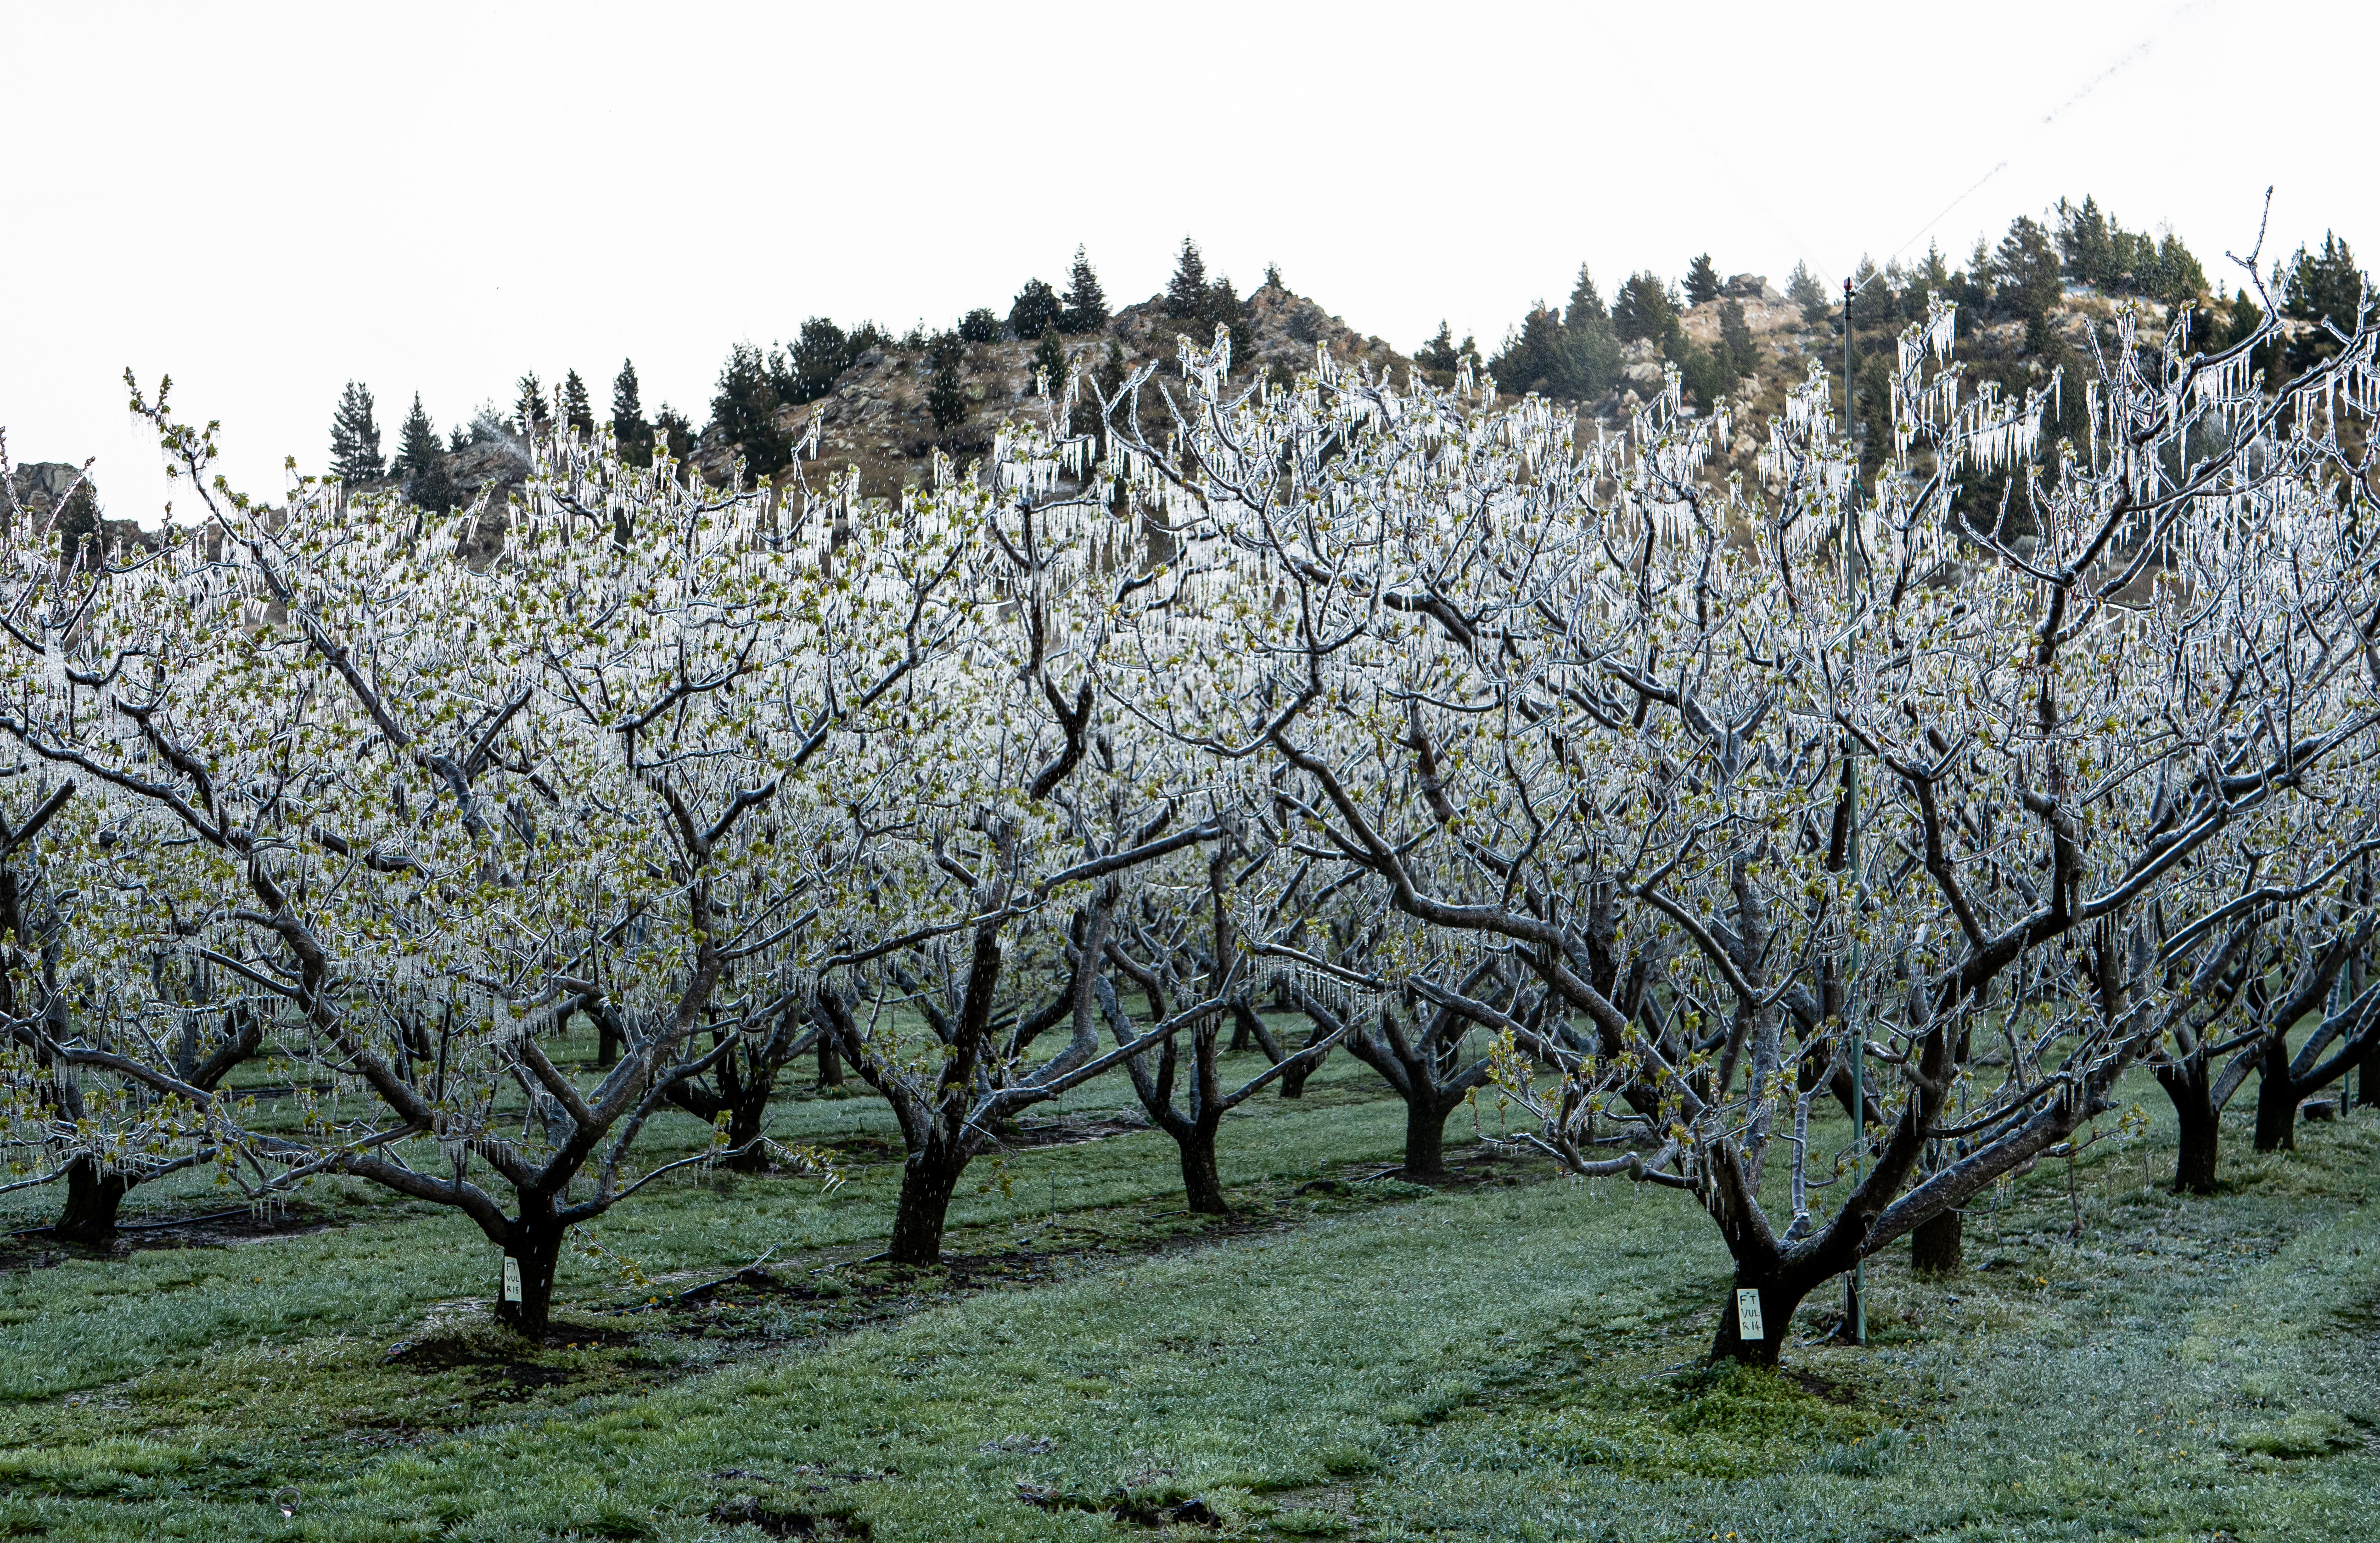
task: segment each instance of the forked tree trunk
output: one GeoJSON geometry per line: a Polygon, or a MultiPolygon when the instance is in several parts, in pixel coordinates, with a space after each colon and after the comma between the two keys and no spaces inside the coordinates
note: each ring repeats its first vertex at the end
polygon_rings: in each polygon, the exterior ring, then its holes
{"type": "Polygon", "coordinates": [[[842,1060],[830,1035],[820,1034],[817,1049],[818,1086],[820,1089],[844,1087],[844,1071],[842,1060]]]}
{"type": "Polygon", "coordinates": [[[494,1316],[528,1340],[542,1343],[548,1331],[555,1272],[565,1230],[554,1216],[551,1200],[541,1202],[525,1201],[523,1217],[514,1221],[504,1253],[518,1265],[522,1298],[517,1302],[503,1301],[501,1289],[494,1316]]]}
{"type": "Polygon", "coordinates": [[[2204,1059],[2194,1058],[2179,1065],[2158,1066],[2155,1072],[2174,1107],[2177,1115],[2178,1141],[2177,1168],[2172,1188],[2175,1194],[2211,1195],[2216,1191],[2219,1136],[2219,1117],[2212,1107],[2208,1068],[2204,1059]]]}
{"type": "Polygon", "coordinates": [[[2286,1039],[2277,1035],[2265,1051],[2260,1064],[2254,1141],[2255,1150],[2260,1153],[2294,1148],[2295,1124],[2300,1097],[2290,1070],[2286,1039]]]}
{"type": "Polygon", "coordinates": [[[1453,1105],[1441,1103],[1434,1095],[1426,1092],[1406,1100],[1406,1128],[1403,1164],[1400,1176],[1410,1181],[1431,1181],[1444,1178],[1444,1125],[1453,1105]]]}
{"type": "Polygon", "coordinates": [[[950,1153],[938,1142],[911,1154],[906,1162],[887,1257],[894,1264],[929,1266],[939,1263],[948,1206],[965,1164],[965,1156],[950,1153]]]}
{"type": "Polygon", "coordinates": [[[729,1169],[747,1172],[765,1172],[769,1165],[769,1153],[759,1139],[766,1122],[769,1100],[773,1088],[773,1075],[736,1087],[730,1101],[728,1144],[736,1153],[726,1162],[729,1169]]]}
{"type": "MultiPolygon", "coordinates": [[[[1300,1063],[1283,1074],[1279,1080],[1281,1098],[1289,1100],[1302,1099],[1304,1087],[1307,1080],[1330,1056],[1327,1051],[1324,1055],[1300,1063]]],[[[1319,1024],[1315,1024],[1310,1029],[1301,1049],[1310,1049],[1325,1032],[1319,1024]]]]}
{"type": "Polygon", "coordinates": [[[1806,1294],[1823,1277],[1802,1274],[1755,1273],[1740,1267],[1723,1303],[1721,1318],[1711,1353],[1712,1360],[1776,1367],[1794,1312],[1806,1294]],[[1745,1340],[1740,1330],[1737,1291],[1748,1288],[1759,1291],[1763,1334],[1756,1340],[1745,1340]]]}
{"type": "Polygon", "coordinates": [[[54,1236],[70,1242],[99,1245],[112,1239],[116,1230],[120,1203],[130,1186],[127,1175],[119,1172],[103,1172],[93,1159],[82,1156],[72,1160],[67,1172],[67,1194],[61,1214],[50,1230],[54,1236]]]}
{"type": "Polygon", "coordinates": [[[1912,1268],[1917,1274],[1942,1276],[1959,1273],[1962,1266],[1962,1211],[1950,1209],[1912,1228],[1912,1268]]]}
{"type": "Polygon", "coordinates": [[[1217,1160],[1215,1123],[1204,1121],[1185,1124],[1175,1133],[1188,1209],[1195,1214],[1227,1215],[1230,1209],[1220,1181],[1217,1160]]]}

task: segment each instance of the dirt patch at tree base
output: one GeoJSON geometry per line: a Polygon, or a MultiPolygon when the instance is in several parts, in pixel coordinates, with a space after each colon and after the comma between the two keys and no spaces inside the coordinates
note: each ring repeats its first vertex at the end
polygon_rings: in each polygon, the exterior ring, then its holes
{"type": "Polygon", "coordinates": [[[49,1268],[72,1260],[129,1257],[135,1252],[200,1247],[219,1247],[319,1233],[346,1223],[340,1216],[299,1201],[260,1211],[245,1207],[188,1217],[124,1222],[105,1243],[85,1244],[56,1238],[47,1227],[28,1228],[0,1239],[0,1270],[18,1271],[49,1268]]]}

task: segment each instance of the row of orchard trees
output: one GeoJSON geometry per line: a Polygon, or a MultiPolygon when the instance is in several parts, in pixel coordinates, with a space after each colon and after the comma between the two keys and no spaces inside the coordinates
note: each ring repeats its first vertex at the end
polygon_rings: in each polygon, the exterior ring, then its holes
{"type": "Polygon", "coordinates": [[[1730,1293],[1715,1353],[1768,1361],[1809,1290],[2112,1114],[2125,1069],[2152,1066],[2181,1112],[2184,1181],[2212,1177],[2214,1115],[2252,1068],[2288,1108],[2380,1040],[2380,980],[2369,985],[2380,611],[2361,428],[2376,404],[2369,329],[2277,398],[2246,371],[2254,338],[2214,359],[2125,330],[2099,374],[2015,401],[1963,389],[1939,307],[1900,350],[1888,474],[1863,490],[1817,372],[1771,424],[1687,413],[1674,387],[1620,439],[1577,443],[1570,419],[1461,376],[1447,393],[1318,370],[1291,387],[1231,388],[1227,343],[1184,353],[1178,397],[1135,380],[1108,405],[1110,454],[1020,428],[980,468],[890,504],[823,490],[705,489],[571,431],[537,445],[537,473],[485,572],[455,561],[456,529],[317,483],[268,512],[212,479],[212,438],[135,396],[211,516],[155,552],[78,566],[22,519],[0,541],[0,723],[22,793],[0,795],[8,1133],[24,1183],[65,1181],[70,1222],[157,1173],[202,1165],[252,1196],[335,1171],[463,1210],[521,1267],[520,1328],[541,1334],[563,1237],[643,1183],[632,1148],[666,1102],[716,1115],[730,1152],[752,1147],[775,1069],[821,1040],[891,1102],[909,1152],[890,1255],[931,1261],[958,1176],[1007,1116],[1120,1066],[1180,1152],[1192,1205],[1220,1208],[1214,1144],[1221,1112],[1344,1043],[1406,1099],[1422,1167],[1453,1103],[1492,1079],[1563,1164],[1686,1191],[1721,1230],[1767,1332],[1739,1335],[1730,1293]],[[222,1091],[229,1068],[269,1043],[310,1074],[263,1107],[222,1091]],[[579,1014],[623,1049],[601,1071],[564,1070],[541,1045],[579,1014]],[[1811,1149],[1815,1100],[1861,1104],[1871,1136],[1856,1155],[1811,1149]],[[1235,1024],[1273,1045],[1263,1077],[1226,1089],[1216,1043],[1235,1024]],[[2047,391],[2088,392],[2091,443],[2040,443],[2047,391]],[[1296,1050],[1274,1046],[1251,1008],[1260,991],[1285,994],[1314,1025],[1296,1050]],[[1758,479],[1710,476],[1714,452],[1755,433],[1758,479]],[[1484,1027],[1496,1049],[1467,1066],[1453,1050],[1484,1027]]]}

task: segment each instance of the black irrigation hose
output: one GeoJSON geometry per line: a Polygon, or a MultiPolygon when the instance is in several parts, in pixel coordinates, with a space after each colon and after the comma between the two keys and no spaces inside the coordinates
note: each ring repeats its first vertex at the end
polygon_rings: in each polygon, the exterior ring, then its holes
{"type": "MultiPolygon", "coordinates": [[[[194,1225],[254,1214],[250,1208],[244,1207],[200,1216],[145,1223],[120,1223],[113,1230],[116,1233],[161,1230],[194,1225]]],[[[1,1234],[10,1237],[20,1237],[55,1233],[55,1224],[42,1224],[1,1234]]]]}
{"type": "Polygon", "coordinates": [[[251,1208],[243,1207],[191,1218],[146,1223],[118,1224],[117,1232],[159,1230],[197,1224],[254,1214],[251,1208]]]}

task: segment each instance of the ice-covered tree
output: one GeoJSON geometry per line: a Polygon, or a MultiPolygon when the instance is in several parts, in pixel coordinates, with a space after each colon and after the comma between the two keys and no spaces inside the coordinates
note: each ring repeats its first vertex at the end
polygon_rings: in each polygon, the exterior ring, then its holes
{"type": "MultiPolygon", "coordinates": [[[[1962,387],[1949,309],[1904,335],[1891,374],[1888,473],[1852,497],[1856,462],[1831,428],[1822,371],[1762,433],[1761,481],[1718,485],[1703,473],[1734,425],[1657,401],[1631,432],[1581,450],[1566,416],[1317,372],[1298,392],[1214,399],[1212,371],[1185,358],[1184,457],[1139,440],[1133,472],[1162,488],[1188,591],[1172,612],[1203,665],[1142,702],[1186,747],[1283,775],[1240,783],[1249,843],[1276,878],[1246,901],[1245,945],[1362,1015],[1451,1011],[1508,1036],[1501,1086],[1542,1120],[1536,1139],[1577,1172],[1625,1174],[1690,1194],[1719,1227],[1765,1327],[1745,1336],[1729,1296],[1715,1355],[1773,1361],[1795,1306],[1820,1282],[2117,1114],[2115,1079],[2211,1033],[2240,978],[2269,982],[2265,1047],[2325,1002],[2372,927],[2360,868],[2380,839],[2373,686],[2357,638],[2376,608],[2356,437],[2331,431],[2373,389],[2368,330],[2283,401],[2256,389],[2247,342],[2210,360],[2125,317],[2100,381],[2052,383],[2020,401],[1962,387]],[[2010,467],[2033,529],[1955,513],[1961,477],[2010,467]],[[2092,443],[2069,454],[2040,435],[2055,391],[2087,394],[2092,443]],[[1824,1097],[1870,1115],[1866,1139],[1815,1152],[1811,1105],[1824,1097]],[[1772,1221],[1762,1180],[1781,1164],[1790,1212],[1772,1221]],[[1527,992],[1478,990],[1507,964],[1533,978],[1527,992]],[[1343,926],[1301,898],[1328,887],[1343,926]]],[[[2371,988],[2318,1030],[2336,1049],[2372,1032],[2371,988]]]]}

